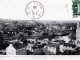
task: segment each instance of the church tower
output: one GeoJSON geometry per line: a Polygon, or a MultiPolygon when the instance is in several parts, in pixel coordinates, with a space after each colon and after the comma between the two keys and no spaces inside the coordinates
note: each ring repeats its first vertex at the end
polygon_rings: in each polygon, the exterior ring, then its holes
{"type": "Polygon", "coordinates": [[[80,47],[80,22],[77,22],[77,26],[76,33],[76,43],[77,47],[80,47]]]}

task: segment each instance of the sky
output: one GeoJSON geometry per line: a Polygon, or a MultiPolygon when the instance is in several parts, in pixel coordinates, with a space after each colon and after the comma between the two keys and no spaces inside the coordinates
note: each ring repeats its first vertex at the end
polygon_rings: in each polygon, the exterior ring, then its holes
{"type": "Polygon", "coordinates": [[[73,18],[72,11],[72,0],[0,0],[0,19],[6,19],[21,20],[34,20],[36,19],[32,19],[27,16],[25,10],[27,4],[32,1],[39,1],[44,7],[44,13],[42,17],[38,19],[35,20],[49,20],[60,21],[64,21],[65,19],[65,21],[69,20],[70,21],[71,20],[76,21],[74,20],[79,20],[80,18],[80,17],[76,18],[73,18]]]}

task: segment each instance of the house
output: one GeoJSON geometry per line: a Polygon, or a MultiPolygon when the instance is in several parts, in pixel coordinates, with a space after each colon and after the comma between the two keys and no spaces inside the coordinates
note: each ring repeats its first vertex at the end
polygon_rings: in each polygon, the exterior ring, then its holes
{"type": "Polygon", "coordinates": [[[43,42],[47,44],[49,42],[48,38],[44,38],[46,39],[43,39],[43,42]]]}
{"type": "Polygon", "coordinates": [[[32,44],[28,44],[28,46],[26,46],[26,50],[28,50],[32,52],[33,52],[32,46],[33,47],[35,45],[32,44]]]}
{"type": "Polygon", "coordinates": [[[45,54],[49,55],[58,54],[59,52],[59,44],[53,43],[47,45],[47,50],[43,51],[45,52],[45,54]]]}
{"type": "Polygon", "coordinates": [[[26,40],[32,42],[36,43],[36,40],[34,39],[28,39],[26,40]]]}
{"type": "Polygon", "coordinates": [[[65,42],[65,43],[69,43],[70,40],[72,40],[68,37],[70,36],[62,36],[62,40],[66,41],[65,42]]]}
{"type": "Polygon", "coordinates": [[[9,44],[9,45],[6,49],[6,55],[16,55],[16,50],[13,46],[13,44],[9,44]]]}
{"type": "Polygon", "coordinates": [[[75,50],[76,45],[74,44],[65,43],[64,45],[64,49],[67,50],[71,50],[71,51],[75,50]]]}
{"type": "Polygon", "coordinates": [[[60,44],[59,46],[59,50],[62,54],[65,50],[65,48],[63,44],[60,44]]]}
{"type": "Polygon", "coordinates": [[[52,39],[53,43],[55,40],[53,37],[52,39]]]}
{"type": "Polygon", "coordinates": [[[48,38],[44,38],[46,39],[38,40],[38,43],[39,41],[42,45],[43,43],[48,44],[49,41],[48,38]]]}

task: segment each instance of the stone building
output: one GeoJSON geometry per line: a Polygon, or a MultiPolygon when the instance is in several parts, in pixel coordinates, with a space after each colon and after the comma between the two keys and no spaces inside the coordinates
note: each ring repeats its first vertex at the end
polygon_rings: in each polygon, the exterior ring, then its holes
{"type": "Polygon", "coordinates": [[[80,47],[80,22],[77,22],[77,26],[76,33],[76,42],[75,43],[77,47],[80,47]]]}

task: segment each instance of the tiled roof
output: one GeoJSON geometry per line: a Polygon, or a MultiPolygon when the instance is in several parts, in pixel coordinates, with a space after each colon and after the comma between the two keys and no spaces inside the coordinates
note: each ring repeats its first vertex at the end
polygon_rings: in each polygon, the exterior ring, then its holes
{"type": "Polygon", "coordinates": [[[59,46],[60,45],[56,43],[52,43],[46,46],[55,47],[59,46]]]}

